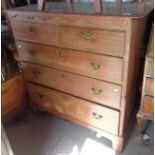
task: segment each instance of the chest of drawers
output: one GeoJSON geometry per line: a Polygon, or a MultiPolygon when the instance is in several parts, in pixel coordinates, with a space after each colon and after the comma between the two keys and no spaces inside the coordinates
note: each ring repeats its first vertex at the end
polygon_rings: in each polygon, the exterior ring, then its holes
{"type": "MultiPolygon", "coordinates": [[[[127,127],[129,124],[135,104],[134,99],[136,88],[136,82],[139,62],[146,24],[152,9],[150,7],[143,15],[137,14],[136,9],[132,12],[135,16],[123,16],[120,10],[116,16],[116,9],[111,16],[110,12],[98,14],[79,14],[76,9],[82,5],[74,5],[72,12],[66,13],[65,5],[61,8],[59,13],[53,12],[37,12],[32,8],[27,7],[28,11],[22,11],[22,8],[7,11],[11,24],[14,36],[23,67],[24,76],[27,83],[27,87],[30,99],[29,104],[32,109],[41,110],[58,115],[88,128],[93,129],[112,141],[113,148],[117,151],[122,151],[127,127]]],[[[88,8],[91,6],[86,4],[88,8]]],[[[55,3],[52,3],[53,8],[55,3]]]]}
{"type": "Polygon", "coordinates": [[[137,114],[137,121],[139,129],[138,137],[140,141],[141,140],[143,132],[143,126],[145,121],[148,120],[153,120],[154,118],[154,30],[152,30],[150,37],[150,39],[146,55],[145,60],[144,72],[143,79],[143,86],[141,98],[141,103],[140,108],[137,114]]]}

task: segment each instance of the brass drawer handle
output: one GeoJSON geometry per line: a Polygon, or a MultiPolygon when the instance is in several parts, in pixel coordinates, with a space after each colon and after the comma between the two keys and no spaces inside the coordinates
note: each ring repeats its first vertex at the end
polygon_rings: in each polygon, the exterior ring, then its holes
{"type": "Polygon", "coordinates": [[[93,69],[96,70],[101,69],[99,68],[103,67],[103,64],[95,63],[91,62],[93,63],[90,63],[93,69]]]}
{"type": "Polygon", "coordinates": [[[64,51],[57,51],[56,54],[57,56],[62,57],[64,56],[64,51]]]}
{"type": "Polygon", "coordinates": [[[101,95],[103,91],[101,89],[97,89],[93,87],[92,90],[95,95],[101,95]]]}
{"type": "Polygon", "coordinates": [[[34,77],[38,78],[41,74],[40,72],[36,71],[32,71],[34,77]]]}
{"type": "Polygon", "coordinates": [[[87,41],[92,41],[95,37],[93,34],[89,33],[82,33],[82,38],[83,38],[87,41]]]}
{"type": "Polygon", "coordinates": [[[44,94],[38,93],[37,92],[37,97],[38,95],[40,99],[46,99],[46,96],[44,94]]]}
{"type": "Polygon", "coordinates": [[[103,115],[95,113],[96,112],[92,112],[91,115],[93,115],[94,118],[98,120],[103,118],[103,115]]]}
{"type": "Polygon", "coordinates": [[[30,55],[34,56],[37,55],[37,51],[33,50],[29,50],[27,51],[31,54],[30,55]]]}
{"type": "Polygon", "coordinates": [[[29,28],[28,28],[30,32],[35,33],[37,32],[37,28],[33,26],[29,26],[29,28]]]}
{"type": "Polygon", "coordinates": [[[61,78],[66,79],[69,77],[64,73],[61,73],[61,78]]]}

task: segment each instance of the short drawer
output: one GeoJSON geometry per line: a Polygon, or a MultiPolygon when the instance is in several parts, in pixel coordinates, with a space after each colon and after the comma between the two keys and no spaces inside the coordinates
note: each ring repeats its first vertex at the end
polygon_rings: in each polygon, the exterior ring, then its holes
{"type": "Polygon", "coordinates": [[[45,46],[31,43],[21,42],[16,42],[17,46],[21,48],[18,48],[18,51],[22,60],[39,64],[45,65],[64,70],[77,73],[88,76],[98,79],[104,80],[117,83],[121,83],[122,81],[123,64],[123,60],[121,58],[117,58],[113,57],[94,54],[71,50],[49,46],[45,46]]]}
{"type": "Polygon", "coordinates": [[[93,126],[112,133],[114,134],[118,134],[119,118],[119,112],[93,103],[68,95],[59,92],[32,84],[29,83],[27,84],[30,98],[30,104],[34,104],[39,106],[40,108],[45,110],[49,112],[56,112],[63,116],[68,116],[68,118],[71,118],[75,120],[79,120],[81,122],[92,125],[93,126]]]}
{"type": "Polygon", "coordinates": [[[60,34],[61,36],[60,41],[60,45],[64,47],[82,50],[91,52],[104,54],[116,56],[123,56],[124,50],[125,38],[125,34],[124,32],[116,31],[101,30],[97,29],[81,28],[65,27],[61,27],[60,30],[60,34]]]}
{"type": "Polygon", "coordinates": [[[154,112],[154,98],[149,96],[144,96],[143,105],[143,112],[153,114],[154,112]]]}
{"type": "Polygon", "coordinates": [[[27,63],[23,63],[24,72],[25,78],[26,80],[30,81],[47,86],[64,92],[83,98],[92,101],[105,105],[110,106],[108,107],[120,108],[121,92],[121,86],[96,80],[71,73],[54,69],[31,64],[27,63]]]}
{"type": "Polygon", "coordinates": [[[146,94],[152,96],[154,96],[154,79],[147,78],[146,80],[145,93],[146,94]]]}
{"type": "Polygon", "coordinates": [[[20,40],[25,40],[37,42],[42,43],[54,45],[58,45],[58,41],[57,28],[55,26],[51,26],[38,24],[22,23],[18,22],[13,22],[11,23],[15,39],[20,40]]]}

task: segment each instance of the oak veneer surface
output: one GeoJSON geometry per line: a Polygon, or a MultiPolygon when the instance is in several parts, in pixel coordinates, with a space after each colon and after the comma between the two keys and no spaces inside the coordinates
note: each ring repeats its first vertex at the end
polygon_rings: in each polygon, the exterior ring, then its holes
{"type": "Polygon", "coordinates": [[[72,118],[75,119],[79,120],[85,123],[89,123],[94,126],[100,128],[109,132],[109,131],[114,134],[117,134],[118,130],[119,118],[119,112],[102,106],[97,105],[87,101],[84,101],[78,98],[62,93],[49,89],[28,83],[28,88],[31,100],[29,101],[34,104],[38,104],[45,109],[50,112],[55,111],[59,113],[63,116],[63,115],[67,115],[72,118]],[[111,117],[113,117],[113,121],[111,121],[111,117]]]}
{"type": "Polygon", "coordinates": [[[146,113],[150,114],[154,114],[154,99],[153,98],[149,96],[145,96],[143,102],[144,102],[143,105],[143,112],[146,113]]]}
{"type": "Polygon", "coordinates": [[[144,72],[143,77],[143,84],[141,98],[141,104],[139,110],[137,114],[137,118],[139,138],[143,138],[142,137],[144,131],[143,126],[144,128],[144,123],[148,120],[154,120],[154,62],[154,41],[154,29],[152,25],[152,30],[150,35],[149,42],[145,58],[144,72]]]}
{"type": "Polygon", "coordinates": [[[21,59],[27,62],[29,62],[48,66],[53,67],[60,69],[77,73],[99,79],[117,83],[119,84],[122,82],[123,66],[123,60],[122,58],[118,58],[102,55],[98,55],[89,53],[85,53],[80,51],[54,47],[42,45],[32,43],[20,42],[17,42],[17,47],[18,45],[22,46],[18,49],[21,59]]]}
{"type": "Polygon", "coordinates": [[[25,23],[12,23],[12,27],[14,30],[14,34],[17,39],[22,40],[20,39],[26,40],[37,41],[41,43],[46,43],[56,45],[58,44],[57,32],[57,28],[53,26],[54,27],[42,25],[31,24],[25,23]]]}
{"type": "Polygon", "coordinates": [[[17,115],[21,113],[25,109],[26,105],[26,91],[25,82],[22,74],[20,74],[8,80],[3,83],[2,84],[2,98],[1,102],[2,114],[2,121],[5,122],[9,121],[15,117],[17,115]]]}
{"type": "Polygon", "coordinates": [[[121,92],[121,87],[118,85],[116,85],[93,79],[84,77],[74,74],[59,70],[54,69],[31,64],[27,63],[23,63],[24,75],[26,79],[26,80],[30,81],[57,89],[61,91],[66,92],[79,97],[99,103],[103,105],[105,105],[119,109],[120,108],[121,92]]]}
{"type": "Polygon", "coordinates": [[[149,43],[146,55],[145,62],[145,66],[143,80],[143,87],[141,101],[141,106],[139,111],[143,113],[144,113],[144,118],[146,114],[147,115],[151,116],[151,118],[153,118],[154,110],[154,41],[153,43],[154,39],[154,30],[152,27],[152,31],[150,35],[149,43]]]}
{"type": "Polygon", "coordinates": [[[146,94],[152,96],[154,96],[154,79],[147,78],[146,80],[145,93],[146,94]]]}
{"type": "Polygon", "coordinates": [[[74,3],[68,6],[64,3],[47,3],[44,12],[37,11],[37,5],[32,5],[25,7],[21,7],[7,11],[11,23],[19,54],[21,59],[26,81],[34,84],[27,84],[30,98],[30,105],[33,110],[44,110],[55,114],[92,129],[100,133],[111,140],[114,149],[121,152],[123,148],[125,134],[127,134],[126,130],[132,115],[135,108],[135,104],[134,99],[137,88],[137,83],[138,69],[145,32],[146,27],[148,20],[151,16],[153,8],[151,0],[150,4],[134,2],[132,3],[124,3],[121,5],[115,5],[115,3],[103,3],[103,10],[95,10],[92,3],[74,3]],[[68,99],[68,97],[71,98],[70,102],[63,101],[68,99]],[[86,115],[90,112],[93,115],[86,115]],[[39,95],[35,96],[39,91],[39,95]],[[48,103],[45,96],[47,96],[48,103]],[[105,113],[106,116],[102,118],[105,113]],[[96,118],[95,121],[92,116],[96,118]],[[93,108],[95,112],[92,112],[93,108]]]}
{"type": "Polygon", "coordinates": [[[96,53],[108,54],[116,56],[122,56],[124,53],[124,48],[125,34],[124,32],[116,31],[109,31],[92,29],[84,28],[80,28],[64,27],[60,27],[60,32],[61,36],[60,41],[61,46],[70,48],[93,52],[96,53]],[[90,41],[84,40],[86,39],[82,36],[86,34],[85,33],[92,35],[92,37],[90,41]],[[111,47],[111,43],[113,44],[111,47]],[[69,41],[72,40],[72,42],[69,41]]]}

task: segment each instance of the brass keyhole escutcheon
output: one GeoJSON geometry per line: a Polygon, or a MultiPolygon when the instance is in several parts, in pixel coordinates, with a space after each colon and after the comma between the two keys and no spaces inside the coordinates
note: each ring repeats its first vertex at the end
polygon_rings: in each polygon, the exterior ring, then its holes
{"type": "Polygon", "coordinates": [[[28,26],[30,27],[28,28],[30,32],[35,33],[37,33],[37,31],[36,27],[32,26],[28,26]]]}
{"type": "Polygon", "coordinates": [[[90,63],[92,67],[94,70],[98,70],[103,67],[103,64],[97,63],[91,62],[93,63],[90,63]]]}
{"type": "Polygon", "coordinates": [[[96,37],[92,34],[90,33],[82,33],[82,38],[86,39],[85,40],[90,42],[91,41],[96,37]]]}
{"type": "Polygon", "coordinates": [[[34,56],[37,55],[37,51],[33,50],[32,50],[27,51],[31,54],[30,55],[34,56]]]}
{"type": "Polygon", "coordinates": [[[64,56],[64,51],[57,51],[56,54],[57,56],[62,57],[64,56]]]}
{"type": "Polygon", "coordinates": [[[62,79],[67,79],[69,77],[64,73],[62,73],[60,74],[62,79]]]}
{"type": "Polygon", "coordinates": [[[97,89],[93,87],[92,90],[95,95],[101,95],[103,92],[103,90],[99,89],[97,89]]]}
{"type": "Polygon", "coordinates": [[[69,96],[65,95],[63,97],[66,102],[70,101],[69,100],[69,96]]]}

